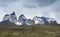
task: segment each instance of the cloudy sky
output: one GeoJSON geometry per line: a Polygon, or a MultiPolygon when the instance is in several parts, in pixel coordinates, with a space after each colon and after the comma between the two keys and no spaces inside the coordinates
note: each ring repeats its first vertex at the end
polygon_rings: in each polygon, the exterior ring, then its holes
{"type": "Polygon", "coordinates": [[[47,17],[54,18],[58,21],[59,24],[60,22],[60,0],[0,0],[0,22],[5,14],[9,14],[13,12],[14,11],[16,13],[17,17],[21,15],[22,14],[23,14],[28,18],[33,18],[35,16],[43,16],[47,17]]]}

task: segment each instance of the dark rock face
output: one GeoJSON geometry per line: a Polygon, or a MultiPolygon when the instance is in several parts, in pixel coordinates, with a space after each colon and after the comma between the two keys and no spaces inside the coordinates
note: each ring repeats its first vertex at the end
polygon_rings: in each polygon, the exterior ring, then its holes
{"type": "Polygon", "coordinates": [[[9,14],[12,16],[10,17],[12,22],[17,23],[17,18],[15,12],[11,13],[13,14],[9,14]]]}
{"type": "Polygon", "coordinates": [[[14,12],[12,13],[11,14],[11,15],[15,15],[15,12],[14,12]]]}
{"type": "Polygon", "coordinates": [[[15,23],[8,21],[10,20],[7,20],[0,22],[0,26],[6,26],[17,25],[15,23]]]}
{"type": "Polygon", "coordinates": [[[44,24],[49,24],[49,23],[45,17],[39,17],[44,20],[44,24]]]}
{"type": "Polygon", "coordinates": [[[50,24],[57,24],[57,22],[55,21],[50,21],[50,24]]]}
{"type": "Polygon", "coordinates": [[[26,18],[23,14],[21,16],[20,14],[18,21],[21,22],[25,22],[26,18]]]}
{"type": "Polygon", "coordinates": [[[27,25],[35,25],[35,21],[30,19],[27,19],[26,22],[27,25]]]}
{"type": "Polygon", "coordinates": [[[23,14],[19,16],[18,23],[19,21],[22,25],[26,25],[25,21],[26,23],[25,19],[26,21],[26,18],[23,14]]]}
{"type": "Polygon", "coordinates": [[[6,14],[3,18],[3,21],[8,20],[15,23],[17,22],[17,18],[15,12],[14,12],[10,14],[6,14]]]}

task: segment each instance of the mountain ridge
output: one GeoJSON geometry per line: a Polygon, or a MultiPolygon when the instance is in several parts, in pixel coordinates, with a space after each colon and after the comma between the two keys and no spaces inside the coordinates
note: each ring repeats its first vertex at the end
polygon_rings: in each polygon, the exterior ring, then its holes
{"type": "MultiPolygon", "coordinates": [[[[40,24],[44,25],[42,24],[58,24],[56,20],[53,18],[46,17],[42,17],[36,16],[32,18],[34,19],[28,19],[23,15],[25,14],[21,14],[18,18],[18,20],[15,13],[15,12],[10,13],[12,14],[7,14],[4,16],[2,21],[6,21],[6,20],[10,21],[10,24],[12,22],[16,24],[25,25],[31,25],[40,24]],[[17,24],[17,22],[18,22],[18,23],[17,24]]],[[[1,22],[0,21],[0,23],[1,23],[1,22]]]]}

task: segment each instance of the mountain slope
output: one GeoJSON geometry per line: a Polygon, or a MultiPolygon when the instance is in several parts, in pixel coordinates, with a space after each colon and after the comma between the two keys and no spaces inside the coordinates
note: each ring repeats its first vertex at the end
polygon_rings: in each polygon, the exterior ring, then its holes
{"type": "Polygon", "coordinates": [[[16,25],[15,23],[8,21],[10,20],[6,20],[1,22],[0,21],[0,26],[10,26],[13,25],[11,26],[16,25]]]}

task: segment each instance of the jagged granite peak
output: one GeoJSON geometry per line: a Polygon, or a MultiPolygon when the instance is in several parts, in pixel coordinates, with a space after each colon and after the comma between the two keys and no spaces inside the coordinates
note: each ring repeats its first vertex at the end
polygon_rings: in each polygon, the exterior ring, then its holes
{"type": "Polygon", "coordinates": [[[15,12],[14,12],[12,13],[11,14],[11,15],[15,15],[15,12]]]}
{"type": "Polygon", "coordinates": [[[40,17],[36,16],[32,19],[35,21],[35,24],[57,24],[57,22],[54,18],[44,17],[40,17]]]}
{"type": "Polygon", "coordinates": [[[1,21],[0,24],[0,26],[7,26],[16,25],[16,24],[8,20],[4,20],[6,21],[1,21]]]}
{"type": "Polygon", "coordinates": [[[18,23],[19,21],[22,25],[26,25],[25,21],[26,19],[26,17],[22,14],[21,14],[18,19],[18,23]]]}
{"type": "Polygon", "coordinates": [[[31,25],[35,24],[35,21],[34,21],[30,19],[28,19],[22,14],[21,16],[20,14],[18,21],[23,25],[31,25]]]}
{"type": "Polygon", "coordinates": [[[8,20],[15,23],[17,22],[17,18],[15,12],[14,12],[10,14],[6,14],[3,18],[3,21],[8,20]]]}
{"type": "Polygon", "coordinates": [[[22,22],[20,21],[25,22],[26,17],[22,14],[22,15],[19,16],[18,21],[20,22],[22,22]]]}
{"type": "Polygon", "coordinates": [[[26,19],[26,18],[22,13],[19,17],[24,18],[22,19],[26,19]]]}
{"type": "Polygon", "coordinates": [[[11,21],[15,23],[17,23],[17,17],[14,11],[11,15],[10,13],[11,17],[11,21]]]}

